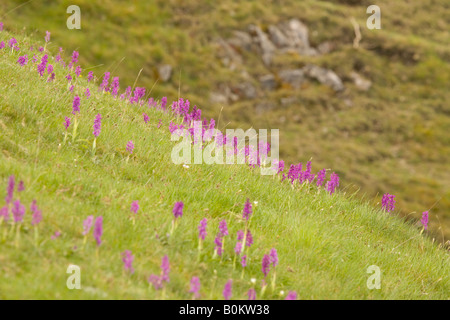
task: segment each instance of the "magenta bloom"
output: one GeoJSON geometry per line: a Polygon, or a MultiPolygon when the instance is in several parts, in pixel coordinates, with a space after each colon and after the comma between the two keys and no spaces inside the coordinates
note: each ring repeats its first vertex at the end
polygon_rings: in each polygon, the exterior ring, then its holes
{"type": "Polygon", "coordinates": [[[23,218],[25,214],[25,206],[21,204],[19,200],[17,200],[13,203],[12,212],[15,223],[23,222],[23,218]]]}
{"type": "Polygon", "coordinates": [[[3,30],[4,25],[3,22],[0,22],[0,31],[4,31],[3,30]]]}
{"type": "Polygon", "coordinates": [[[297,295],[296,291],[289,291],[288,295],[286,296],[285,300],[297,300],[297,295]]]}
{"type": "Polygon", "coordinates": [[[99,135],[101,131],[101,119],[102,119],[100,114],[98,114],[95,119],[94,121],[93,130],[93,135],[97,138],[99,135]]]}
{"type": "Polygon", "coordinates": [[[131,154],[132,154],[134,149],[134,145],[133,141],[130,140],[127,144],[126,146],[126,150],[131,154]]]}
{"type": "Polygon", "coordinates": [[[181,200],[180,202],[177,202],[174,204],[173,213],[175,219],[181,217],[183,214],[183,208],[184,204],[181,200]]]}
{"type": "Polygon", "coordinates": [[[79,96],[75,96],[73,101],[73,105],[72,107],[73,109],[72,114],[77,115],[75,114],[80,112],[80,100],[79,96]]]}
{"type": "Polygon", "coordinates": [[[104,217],[100,216],[96,218],[94,225],[93,235],[97,243],[97,246],[100,246],[101,242],[101,237],[103,233],[103,218],[104,217]]]}
{"type": "Polygon", "coordinates": [[[114,77],[111,84],[111,92],[114,97],[116,97],[118,93],[119,87],[119,77],[114,77]]]}
{"type": "Polygon", "coordinates": [[[5,47],[5,42],[3,41],[1,42],[0,43],[0,49],[6,48],[5,47]]]}
{"type": "Polygon", "coordinates": [[[382,208],[386,210],[388,212],[393,211],[395,208],[395,196],[387,193],[383,195],[382,202],[382,208]]]}
{"type": "Polygon", "coordinates": [[[234,250],[236,254],[236,255],[240,255],[240,254],[242,250],[242,242],[237,242],[235,247],[234,250]]]}
{"type": "Polygon", "coordinates": [[[244,206],[243,213],[243,218],[248,221],[252,213],[252,205],[249,200],[248,197],[244,206]]]}
{"type": "Polygon", "coordinates": [[[253,237],[251,232],[249,231],[251,230],[247,230],[246,245],[247,247],[251,247],[251,246],[253,243],[253,237]]]}
{"type": "Polygon", "coordinates": [[[222,237],[219,235],[217,235],[214,241],[215,245],[215,249],[218,255],[221,256],[222,256],[222,237]]]}
{"type": "Polygon", "coordinates": [[[269,255],[265,254],[262,260],[262,271],[264,275],[264,277],[268,277],[267,276],[270,270],[270,265],[271,263],[269,255]]]}
{"type": "Polygon", "coordinates": [[[251,288],[250,290],[249,288],[247,295],[248,293],[248,300],[256,300],[256,293],[255,289],[251,288]]]}
{"type": "Polygon", "coordinates": [[[75,75],[76,73],[77,77],[80,77],[82,70],[83,69],[79,66],[77,66],[75,70],[75,75]]]}
{"type": "Polygon", "coordinates": [[[88,74],[87,79],[89,83],[92,79],[93,81],[94,76],[92,71],[91,70],[88,74]]]}
{"type": "Polygon", "coordinates": [[[206,230],[207,226],[207,218],[204,218],[204,219],[200,221],[200,223],[198,227],[199,233],[199,237],[203,242],[205,239],[207,234],[206,230]]]}
{"type": "Polygon", "coordinates": [[[230,279],[225,285],[223,292],[224,299],[229,301],[232,295],[232,280],[230,279]]]}
{"type": "Polygon", "coordinates": [[[244,232],[243,230],[239,230],[238,232],[237,230],[237,240],[240,241],[244,239],[244,232]]]}
{"type": "Polygon", "coordinates": [[[64,126],[66,130],[67,130],[71,123],[71,119],[67,117],[65,117],[65,119],[64,126]]]}
{"type": "Polygon", "coordinates": [[[37,66],[37,70],[40,76],[42,77],[46,69],[48,60],[48,55],[44,55],[41,60],[41,63],[37,66]]]}
{"type": "Polygon", "coordinates": [[[426,231],[428,228],[428,223],[429,213],[428,211],[424,211],[422,214],[421,223],[423,226],[426,231]]]}
{"type": "Polygon", "coordinates": [[[55,231],[55,233],[51,236],[51,240],[55,240],[61,236],[61,232],[59,231],[55,231]]]}
{"type": "Polygon", "coordinates": [[[85,236],[89,233],[92,227],[94,219],[94,217],[93,215],[89,215],[83,222],[83,233],[81,233],[85,236]]]}
{"type": "Polygon", "coordinates": [[[45,42],[47,42],[47,44],[50,40],[51,33],[48,31],[46,31],[45,42]]]}
{"type": "Polygon", "coordinates": [[[17,44],[17,40],[15,38],[11,38],[8,43],[9,47],[13,48],[11,47],[13,47],[17,44]]]}
{"type": "Polygon", "coordinates": [[[166,255],[162,258],[161,269],[162,274],[161,276],[161,280],[164,281],[169,282],[169,274],[170,268],[169,259],[167,255],[166,255]]]}
{"type": "Polygon", "coordinates": [[[74,85],[72,85],[69,89],[70,92],[73,92],[74,88],[74,85]]]}
{"type": "Polygon", "coordinates": [[[134,93],[134,95],[130,100],[131,103],[137,103],[145,94],[145,88],[137,87],[136,86],[134,93]]]}
{"type": "Polygon", "coordinates": [[[91,94],[89,88],[86,88],[85,93],[86,98],[90,98],[91,94]]]}
{"type": "Polygon", "coordinates": [[[122,253],[122,260],[124,264],[124,269],[132,274],[134,273],[134,269],[132,266],[132,265],[134,258],[131,251],[129,250],[127,250],[122,253]]]}
{"type": "Polygon", "coordinates": [[[35,201],[34,199],[31,205],[30,209],[33,213],[32,216],[32,220],[31,224],[34,225],[36,225],[40,223],[42,219],[42,213],[38,208],[36,203],[36,199],[35,201]]]}
{"type": "Polygon", "coordinates": [[[247,255],[243,255],[245,256],[242,256],[241,261],[241,265],[244,269],[247,265],[247,255]]]}
{"type": "Polygon", "coordinates": [[[65,77],[68,81],[69,83],[72,79],[72,76],[69,74],[65,77]]]}
{"type": "Polygon", "coordinates": [[[145,113],[143,113],[143,118],[145,123],[147,124],[149,120],[149,116],[145,113]]]}
{"type": "Polygon", "coordinates": [[[228,231],[226,220],[222,220],[221,222],[220,220],[219,227],[219,232],[220,236],[222,236],[223,237],[228,235],[229,234],[228,231]]]}
{"type": "Polygon", "coordinates": [[[108,87],[110,75],[110,72],[106,72],[104,75],[103,80],[100,86],[100,91],[104,91],[107,92],[109,90],[108,87]]]}
{"type": "Polygon", "coordinates": [[[48,74],[52,74],[52,73],[54,69],[52,65],[50,63],[47,67],[47,72],[48,74]]]}
{"type": "Polygon", "coordinates": [[[133,201],[131,205],[130,211],[134,213],[134,214],[138,214],[137,213],[139,209],[139,204],[137,200],[135,201],[133,201]]]}
{"type": "Polygon", "coordinates": [[[15,187],[15,179],[14,175],[11,175],[9,178],[8,182],[7,191],[7,195],[5,198],[6,203],[9,204],[10,204],[13,198],[14,191],[15,187]]]}
{"type": "Polygon", "coordinates": [[[167,97],[162,97],[161,102],[161,109],[165,110],[166,109],[167,101],[167,97]]]}
{"type": "Polygon", "coordinates": [[[7,206],[2,207],[4,208],[0,208],[0,219],[2,216],[4,221],[8,221],[9,219],[9,210],[7,206]]]}
{"type": "Polygon", "coordinates": [[[189,293],[193,293],[195,298],[197,299],[200,298],[200,292],[199,294],[200,288],[200,281],[198,277],[192,277],[190,284],[190,289],[189,293]]]}
{"type": "Polygon", "coordinates": [[[333,172],[330,177],[330,181],[328,181],[326,186],[327,190],[330,194],[330,195],[334,193],[336,189],[339,185],[339,178],[337,174],[333,172]]]}
{"type": "Polygon", "coordinates": [[[73,51],[71,63],[72,65],[77,63],[78,62],[79,54],[77,51],[73,51]]]}
{"type": "Polygon", "coordinates": [[[21,180],[18,185],[17,187],[17,191],[19,192],[23,192],[25,189],[24,182],[21,180]]]}
{"type": "Polygon", "coordinates": [[[324,181],[326,177],[326,169],[324,169],[320,170],[317,174],[317,181],[316,183],[318,187],[322,186],[324,181]]]}
{"type": "Polygon", "coordinates": [[[22,55],[24,56],[20,56],[17,62],[20,66],[23,66],[27,64],[28,62],[28,55],[22,55]]]}
{"type": "Polygon", "coordinates": [[[277,266],[279,261],[278,258],[277,250],[274,248],[272,248],[269,255],[270,257],[270,261],[273,267],[276,267],[277,266]]]}
{"type": "Polygon", "coordinates": [[[158,290],[162,288],[162,281],[160,277],[156,275],[153,274],[149,276],[148,281],[150,283],[154,286],[155,290],[158,290]]]}

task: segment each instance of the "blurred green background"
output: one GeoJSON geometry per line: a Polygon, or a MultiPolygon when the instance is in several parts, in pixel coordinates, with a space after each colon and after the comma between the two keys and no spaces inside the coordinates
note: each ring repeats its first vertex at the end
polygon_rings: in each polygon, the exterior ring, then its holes
{"type": "Polygon", "coordinates": [[[104,0],[95,2],[86,0],[58,1],[33,0],[29,1],[2,0],[0,4],[0,19],[7,29],[43,39],[47,29],[52,36],[49,48],[55,54],[62,46],[66,60],[74,50],[79,51],[84,73],[92,70],[99,79],[106,70],[120,77],[122,91],[128,85],[145,86],[154,98],[169,97],[169,101],[181,96],[202,108],[207,115],[218,120],[220,128],[279,128],[281,155],[288,163],[313,160],[313,169],[331,168],[340,175],[343,188],[377,204],[385,192],[396,195],[398,210],[407,217],[419,219],[423,211],[430,210],[430,225],[435,236],[441,241],[450,238],[450,78],[450,4],[448,0],[376,1],[381,10],[381,30],[366,29],[366,9],[372,1],[345,0],[327,1],[304,0],[242,1],[171,0],[137,1],[104,0]],[[250,24],[259,26],[264,32],[293,18],[298,19],[307,26],[310,45],[314,48],[325,48],[321,54],[310,56],[290,51],[274,54],[271,65],[266,65],[258,52],[232,47],[235,60],[232,64],[222,44],[233,37],[236,31],[247,32],[250,24]],[[302,68],[309,64],[332,70],[342,81],[346,89],[339,92],[310,78],[297,88],[279,78],[280,71],[302,68]],[[69,30],[66,26],[68,5],[78,5],[81,9],[81,30],[69,30]],[[172,67],[171,77],[164,82],[157,69],[166,64],[172,67]],[[360,26],[361,38],[358,49],[353,46],[355,33],[351,18],[360,26]],[[269,91],[259,79],[267,75],[273,75],[273,87],[269,91]],[[355,73],[371,87],[363,88],[355,78],[355,73]],[[242,95],[242,84],[251,91],[242,95]]]}

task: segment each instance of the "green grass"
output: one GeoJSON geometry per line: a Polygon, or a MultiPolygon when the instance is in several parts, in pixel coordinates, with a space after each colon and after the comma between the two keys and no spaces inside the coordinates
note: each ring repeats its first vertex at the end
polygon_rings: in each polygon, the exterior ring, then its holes
{"type": "Polygon", "coordinates": [[[98,78],[107,70],[120,77],[122,89],[135,83],[152,89],[152,96],[159,98],[163,96],[176,97],[180,94],[201,107],[205,115],[221,119],[221,124],[230,127],[281,128],[281,157],[290,163],[305,162],[312,158],[314,169],[333,168],[341,175],[343,186],[375,198],[375,203],[387,192],[396,195],[401,216],[419,219],[423,211],[430,210],[430,224],[434,237],[441,241],[450,239],[450,174],[448,168],[450,149],[448,130],[450,125],[449,108],[450,41],[447,0],[378,1],[381,11],[381,30],[365,29],[369,1],[326,1],[306,0],[240,1],[182,0],[127,1],[109,0],[95,2],[84,0],[76,1],[82,12],[82,30],[66,29],[66,8],[73,3],[69,1],[21,0],[5,0],[0,3],[0,18],[8,29],[42,40],[46,30],[52,31],[52,42],[48,48],[55,54],[60,46],[66,49],[66,59],[74,49],[80,51],[80,61],[86,72],[93,70],[98,78]],[[228,38],[234,30],[245,30],[249,24],[258,24],[263,28],[294,17],[301,19],[309,27],[311,44],[315,47],[327,40],[336,47],[330,54],[317,57],[282,55],[277,57],[272,68],[266,68],[256,54],[244,53],[244,63],[235,70],[230,70],[220,62],[216,38],[228,38]],[[327,87],[311,82],[298,91],[287,88],[273,92],[264,92],[256,79],[261,75],[286,68],[302,67],[307,62],[332,69],[343,79],[347,91],[337,95],[327,87]],[[225,84],[232,85],[245,80],[241,72],[246,71],[260,94],[258,98],[222,105],[209,102],[210,93],[225,84]],[[348,77],[355,70],[374,84],[368,92],[360,92],[348,77]],[[166,63],[174,66],[174,74],[168,83],[157,81],[156,66],[166,63]],[[362,39],[358,50],[352,48],[354,33],[350,20],[353,16],[361,27],[362,39]],[[273,104],[273,109],[262,111],[257,106],[262,103],[273,104]],[[281,98],[292,98],[293,102],[285,106],[280,104],[281,98]]]}
{"type": "MultiPolygon", "coordinates": [[[[389,215],[343,189],[331,196],[323,190],[306,186],[292,188],[289,183],[279,183],[278,178],[263,176],[244,165],[192,165],[188,168],[172,164],[170,154],[173,147],[167,127],[173,116],[143,107],[132,106],[97,91],[95,86],[78,77],[75,93],[68,92],[64,70],[56,65],[56,82],[50,83],[39,77],[33,63],[21,68],[16,62],[19,54],[3,50],[0,55],[0,182],[4,191],[10,174],[25,182],[26,190],[18,196],[27,206],[27,212],[22,229],[19,249],[15,248],[12,234],[0,246],[0,299],[81,299],[159,299],[162,295],[147,284],[150,273],[158,273],[162,257],[168,254],[171,266],[171,278],[165,293],[167,299],[190,299],[189,282],[192,276],[200,277],[202,299],[221,299],[223,287],[228,279],[233,279],[233,299],[244,299],[254,277],[257,281],[257,298],[280,299],[279,291],[296,290],[300,299],[449,299],[449,253],[425,234],[420,234],[420,228],[396,214],[389,215]],[[248,250],[249,264],[242,279],[240,265],[233,269],[233,250],[236,232],[245,225],[240,217],[246,197],[256,202],[250,226],[256,243],[248,250]],[[77,141],[63,145],[64,134],[63,121],[70,113],[74,93],[81,96],[88,85],[93,94],[90,100],[82,99],[77,141]],[[277,283],[275,291],[268,288],[264,296],[260,296],[261,258],[273,247],[278,250],[277,283]],[[89,215],[104,216],[104,233],[97,257],[94,239],[90,236],[83,249],[82,222],[89,215]],[[226,218],[230,231],[223,259],[212,260],[213,242],[219,222],[226,218]],[[39,245],[35,246],[28,208],[34,198],[43,212],[39,245]],[[200,261],[197,261],[197,224],[205,217],[209,218],[208,234],[200,261]],[[82,290],[68,290],[66,270],[70,263],[80,266],[82,290]],[[381,290],[369,290],[365,284],[369,276],[366,271],[371,264],[381,268],[381,290]],[[184,215],[171,238],[166,236],[171,226],[173,205],[177,200],[185,203],[184,215]],[[98,112],[102,114],[103,122],[95,156],[91,153],[93,119],[98,112]],[[130,249],[135,256],[133,276],[124,271],[120,253],[130,249]],[[129,206],[133,200],[139,200],[141,208],[133,225],[129,206]],[[137,147],[127,163],[125,147],[128,140],[133,140],[137,147]],[[145,110],[152,120],[146,125],[141,118],[145,110]],[[63,234],[56,241],[49,238],[58,230],[63,234]],[[157,128],[160,118],[163,125],[157,128]]],[[[33,42],[29,38],[17,36],[22,48],[27,48],[33,42]]],[[[0,34],[0,42],[12,36],[5,32],[0,34]]]]}

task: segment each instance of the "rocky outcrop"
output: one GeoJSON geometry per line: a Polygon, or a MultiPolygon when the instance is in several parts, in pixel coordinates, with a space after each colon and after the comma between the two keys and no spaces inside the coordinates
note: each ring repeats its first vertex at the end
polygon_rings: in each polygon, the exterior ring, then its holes
{"type": "Polygon", "coordinates": [[[332,71],[328,69],[323,68],[313,65],[308,65],[303,68],[306,75],[311,78],[316,80],[322,84],[329,86],[336,91],[340,91],[344,90],[344,86],[341,79],[332,71]]]}

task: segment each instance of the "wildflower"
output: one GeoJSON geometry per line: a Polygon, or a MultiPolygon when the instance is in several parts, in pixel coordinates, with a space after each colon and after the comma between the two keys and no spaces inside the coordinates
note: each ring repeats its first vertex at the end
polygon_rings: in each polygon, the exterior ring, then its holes
{"type": "Polygon", "coordinates": [[[54,69],[52,65],[50,63],[47,67],[47,72],[48,74],[52,74],[54,69]]]}
{"type": "Polygon", "coordinates": [[[145,88],[137,87],[136,86],[134,93],[134,95],[130,100],[131,103],[137,103],[145,94],[145,88]]]}
{"type": "Polygon", "coordinates": [[[134,147],[134,143],[130,140],[127,144],[126,146],[126,150],[131,154],[133,153],[134,147]]]}
{"type": "Polygon", "coordinates": [[[4,25],[3,22],[0,22],[0,31],[4,31],[3,30],[4,25]]]}
{"type": "Polygon", "coordinates": [[[74,64],[75,65],[78,61],[79,53],[77,51],[73,51],[72,58],[70,63],[68,67],[70,68],[68,69],[72,69],[74,64]]]}
{"type": "Polygon", "coordinates": [[[253,243],[253,237],[251,232],[249,231],[251,230],[247,230],[246,245],[248,247],[250,247],[253,243]]]}
{"type": "Polygon", "coordinates": [[[139,209],[139,204],[137,200],[135,201],[133,201],[131,205],[130,211],[134,213],[134,214],[138,214],[137,213],[139,209]]]}
{"type": "Polygon", "coordinates": [[[17,43],[17,40],[15,38],[11,38],[8,43],[9,47],[13,48],[17,43]]]}
{"type": "Polygon", "coordinates": [[[422,214],[421,223],[423,226],[426,231],[428,228],[428,216],[429,212],[428,211],[424,211],[422,214]]]}
{"type": "Polygon", "coordinates": [[[43,52],[44,51],[44,47],[40,46],[38,49],[39,52],[43,52]]]}
{"type": "Polygon", "coordinates": [[[5,42],[3,41],[1,42],[0,43],[0,49],[6,48],[5,47],[5,42]]]}
{"type": "Polygon", "coordinates": [[[91,95],[89,88],[86,88],[85,93],[86,98],[88,98],[89,99],[91,95]]]}
{"type": "Polygon", "coordinates": [[[99,135],[101,131],[101,119],[102,119],[100,114],[98,114],[95,119],[94,121],[93,130],[93,135],[97,138],[99,135]]]}
{"type": "Polygon", "coordinates": [[[44,55],[41,60],[41,62],[37,67],[37,71],[38,71],[40,76],[42,77],[46,69],[47,64],[48,60],[48,55],[44,55]]]}
{"type": "Polygon", "coordinates": [[[214,241],[215,245],[215,252],[218,254],[216,255],[222,256],[222,237],[219,236],[221,235],[217,235],[214,241]]]}
{"type": "Polygon", "coordinates": [[[8,221],[9,219],[9,210],[7,206],[2,207],[4,208],[0,208],[0,218],[3,217],[3,221],[8,221]]]}
{"type": "Polygon", "coordinates": [[[15,179],[14,175],[11,175],[9,178],[8,182],[7,191],[7,195],[5,199],[6,203],[9,204],[11,203],[13,196],[15,185],[15,179]]]}
{"type": "Polygon", "coordinates": [[[289,291],[288,295],[286,296],[285,300],[297,300],[297,295],[296,291],[289,291]]]}
{"type": "Polygon", "coordinates": [[[333,172],[330,177],[330,179],[327,183],[326,187],[328,192],[330,192],[330,195],[334,193],[336,188],[339,186],[339,178],[337,174],[333,172]]]}
{"type": "Polygon", "coordinates": [[[255,289],[251,288],[252,289],[249,289],[247,294],[248,296],[248,300],[256,300],[256,293],[255,289]]]}
{"type": "Polygon", "coordinates": [[[177,218],[182,216],[183,214],[183,208],[184,204],[181,200],[180,202],[176,202],[174,205],[173,212],[174,218],[177,219],[177,218]]]}
{"type": "Polygon", "coordinates": [[[69,74],[65,77],[68,81],[69,83],[72,79],[72,76],[69,74]]]}
{"type": "Polygon", "coordinates": [[[240,254],[242,250],[242,242],[237,242],[234,250],[236,254],[236,255],[240,255],[240,254]]]}
{"type": "Polygon", "coordinates": [[[271,263],[273,267],[276,267],[278,263],[279,259],[278,261],[278,257],[277,250],[274,248],[272,248],[269,255],[270,259],[270,263],[271,263]]]}
{"type": "Polygon", "coordinates": [[[94,217],[93,215],[89,215],[83,222],[83,230],[82,235],[86,236],[90,231],[92,227],[94,219],[94,217]]]}
{"type": "Polygon", "coordinates": [[[243,213],[243,218],[248,221],[252,213],[252,205],[249,200],[248,197],[244,206],[243,213]]]}
{"type": "Polygon", "coordinates": [[[104,91],[106,92],[108,91],[108,87],[110,75],[110,72],[106,72],[104,75],[103,80],[100,86],[100,91],[104,91]]]}
{"type": "Polygon", "coordinates": [[[51,73],[50,77],[48,78],[47,82],[52,82],[55,78],[55,73],[51,73]]]}
{"type": "Polygon", "coordinates": [[[23,192],[25,189],[24,182],[21,180],[18,185],[17,190],[19,192],[23,192]]]}
{"type": "Polygon", "coordinates": [[[222,220],[219,224],[219,232],[222,237],[225,236],[229,235],[227,225],[225,220],[222,220]]]}
{"type": "Polygon", "coordinates": [[[80,100],[79,96],[75,96],[73,101],[73,105],[72,107],[73,109],[72,114],[76,115],[77,111],[79,114],[80,110],[80,100]]]}
{"type": "Polygon", "coordinates": [[[326,176],[326,169],[324,169],[320,170],[317,174],[317,180],[316,184],[319,188],[320,187],[322,186],[326,176]]]}
{"type": "Polygon", "coordinates": [[[223,294],[225,300],[230,300],[230,299],[232,295],[232,279],[228,280],[224,287],[223,294]]]}
{"type": "Polygon", "coordinates": [[[206,230],[207,224],[207,218],[204,218],[204,219],[200,221],[200,223],[198,227],[199,233],[199,240],[200,238],[203,242],[205,239],[207,234],[206,230]]]}
{"type": "Polygon", "coordinates": [[[55,233],[51,236],[51,240],[55,240],[61,236],[61,232],[59,231],[55,231],[55,233]]]}
{"type": "Polygon", "coordinates": [[[247,255],[243,255],[245,256],[242,256],[241,261],[241,265],[244,269],[247,265],[247,255]]]}
{"type": "Polygon", "coordinates": [[[152,284],[156,290],[158,290],[162,288],[162,281],[160,277],[156,275],[152,274],[148,279],[148,282],[152,284]]]}
{"type": "Polygon", "coordinates": [[[161,109],[165,110],[166,109],[167,101],[167,97],[162,97],[161,100],[161,109]]]}
{"type": "Polygon", "coordinates": [[[48,31],[46,31],[45,41],[47,44],[50,40],[51,33],[48,31]]]}
{"type": "Polygon", "coordinates": [[[82,70],[83,69],[79,66],[77,66],[75,70],[75,75],[76,73],[77,77],[80,77],[82,70]]]}
{"type": "Polygon", "coordinates": [[[161,280],[164,281],[169,282],[169,274],[170,268],[169,259],[167,255],[165,255],[162,260],[161,267],[162,274],[161,276],[161,280]]]}
{"type": "Polygon", "coordinates": [[[111,85],[111,92],[114,97],[116,97],[118,93],[119,87],[119,77],[114,77],[112,82],[111,85]]]}
{"type": "Polygon", "coordinates": [[[93,81],[94,76],[92,71],[91,70],[88,74],[87,79],[89,83],[92,79],[93,81]]]}
{"type": "Polygon", "coordinates": [[[33,213],[32,216],[32,220],[31,224],[34,225],[36,225],[40,223],[42,219],[42,213],[38,208],[36,204],[36,200],[33,200],[32,204],[31,205],[30,209],[33,213]]]}
{"type": "Polygon", "coordinates": [[[262,260],[262,271],[264,275],[264,277],[268,277],[267,276],[270,270],[270,263],[271,263],[269,255],[265,254],[262,260]]]}
{"type": "Polygon", "coordinates": [[[193,293],[195,298],[197,299],[200,298],[200,292],[199,294],[200,288],[200,281],[198,277],[192,277],[190,284],[190,289],[189,293],[193,293]]]}
{"type": "Polygon", "coordinates": [[[17,64],[18,62],[20,66],[23,66],[27,64],[28,62],[28,55],[22,55],[24,56],[20,56],[17,62],[17,64]]]}
{"type": "Polygon", "coordinates": [[[66,130],[67,130],[71,123],[71,119],[69,117],[65,117],[64,126],[66,130]]]}
{"type": "Polygon", "coordinates": [[[158,130],[160,128],[162,124],[162,120],[160,118],[157,126],[158,130]]]}
{"type": "Polygon", "coordinates": [[[22,205],[19,200],[17,200],[13,203],[12,212],[15,223],[23,222],[23,218],[25,214],[25,206],[22,205]]]}
{"type": "Polygon", "coordinates": [[[383,195],[382,202],[382,208],[386,210],[388,212],[393,211],[395,208],[395,196],[387,193],[383,195]]]}
{"type": "Polygon", "coordinates": [[[132,266],[132,265],[134,258],[131,251],[129,250],[127,250],[122,253],[122,260],[124,264],[124,269],[127,270],[132,274],[134,273],[134,269],[132,266]]]}
{"type": "Polygon", "coordinates": [[[69,89],[70,92],[73,92],[74,88],[74,85],[71,85],[69,89]]]}
{"type": "Polygon", "coordinates": [[[237,240],[240,241],[244,239],[244,232],[243,230],[239,230],[238,232],[237,230],[237,240]]]}
{"type": "Polygon", "coordinates": [[[123,93],[120,97],[122,100],[126,98],[127,100],[130,97],[132,88],[129,86],[128,86],[124,94],[123,93]]]}
{"type": "Polygon", "coordinates": [[[280,173],[284,170],[285,166],[284,160],[279,160],[278,163],[278,167],[277,174],[280,173]]]}
{"type": "Polygon", "coordinates": [[[98,246],[100,246],[101,242],[101,238],[103,231],[103,218],[104,217],[100,216],[95,219],[93,234],[98,246]]]}
{"type": "Polygon", "coordinates": [[[143,118],[145,123],[147,124],[149,120],[149,116],[145,113],[143,113],[143,118]]]}

